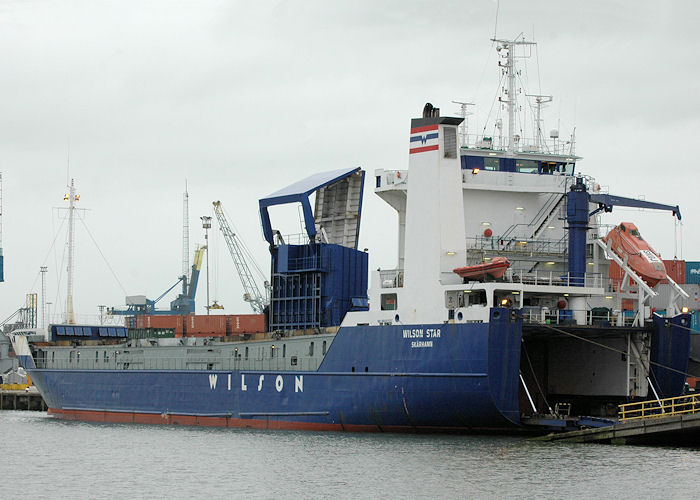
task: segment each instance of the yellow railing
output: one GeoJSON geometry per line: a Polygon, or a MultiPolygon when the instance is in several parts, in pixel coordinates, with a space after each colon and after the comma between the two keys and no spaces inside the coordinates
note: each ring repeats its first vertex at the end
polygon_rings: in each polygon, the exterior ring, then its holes
{"type": "Polygon", "coordinates": [[[27,389],[30,385],[31,384],[0,384],[0,389],[3,390],[23,390],[27,389]]]}
{"type": "Polygon", "coordinates": [[[682,414],[690,414],[700,412],[700,395],[689,395],[658,400],[651,400],[627,404],[619,405],[618,410],[619,421],[621,422],[649,418],[658,418],[682,414]]]}

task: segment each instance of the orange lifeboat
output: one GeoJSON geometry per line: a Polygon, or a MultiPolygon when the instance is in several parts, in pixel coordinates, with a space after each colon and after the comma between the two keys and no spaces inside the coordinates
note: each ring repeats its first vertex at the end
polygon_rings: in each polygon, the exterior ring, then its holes
{"type": "Polygon", "coordinates": [[[453,272],[463,278],[482,279],[488,275],[496,279],[498,279],[502,277],[508,267],[510,267],[510,262],[504,257],[495,257],[489,262],[483,262],[480,264],[464,267],[454,269],[453,272]]]}
{"type": "Polygon", "coordinates": [[[653,287],[662,280],[666,278],[667,274],[662,260],[659,255],[641,236],[637,228],[633,223],[624,222],[611,230],[602,240],[607,244],[610,240],[612,250],[623,260],[627,257],[627,264],[651,287],[653,287]]]}

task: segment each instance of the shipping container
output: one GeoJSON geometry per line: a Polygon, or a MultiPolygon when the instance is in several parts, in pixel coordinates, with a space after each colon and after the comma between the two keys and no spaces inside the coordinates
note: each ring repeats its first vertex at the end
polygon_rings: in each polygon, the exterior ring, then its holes
{"type": "Polygon", "coordinates": [[[265,331],[265,316],[262,314],[243,314],[241,315],[230,315],[226,316],[226,330],[227,334],[258,333],[265,331]]]}
{"type": "Polygon", "coordinates": [[[208,337],[221,338],[225,337],[225,333],[219,332],[193,332],[188,332],[187,335],[189,337],[208,337]]]}
{"type": "Polygon", "coordinates": [[[225,336],[226,332],[226,316],[222,315],[191,315],[186,317],[185,321],[186,325],[185,332],[187,336],[225,336]]]}
{"type": "MultiPolygon", "coordinates": [[[[666,270],[667,275],[672,279],[678,284],[682,284],[686,283],[686,262],[683,260],[663,260],[664,266],[666,270]]],[[[668,280],[662,280],[661,283],[668,283],[668,280]]]]}
{"type": "Polygon", "coordinates": [[[160,328],[136,328],[132,329],[129,329],[129,338],[138,339],[146,339],[169,338],[173,338],[175,335],[174,329],[160,328]]]}
{"type": "Polygon", "coordinates": [[[686,274],[685,277],[685,282],[689,284],[700,284],[700,261],[687,261],[685,269],[686,274]]]}
{"type": "Polygon", "coordinates": [[[621,306],[622,310],[631,311],[635,310],[638,301],[634,299],[622,299],[621,302],[621,306]]]}
{"type": "MultiPolygon", "coordinates": [[[[683,284],[688,282],[686,275],[687,271],[686,262],[682,260],[663,260],[663,262],[667,275],[678,284],[683,284]]],[[[609,276],[614,282],[617,287],[624,276],[624,272],[620,266],[614,261],[610,261],[609,268],[609,276]]],[[[698,274],[698,279],[697,283],[700,283],[700,274],[698,274]]],[[[668,280],[662,280],[661,283],[668,283],[668,280]]],[[[700,266],[697,272],[700,273],[700,266]]],[[[634,283],[631,279],[630,284],[634,283]]]]}
{"type": "Polygon", "coordinates": [[[177,333],[182,333],[183,329],[183,315],[145,315],[143,316],[137,316],[136,321],[136,328],[140,329],[155,328],[173,329],[177,333]]]}

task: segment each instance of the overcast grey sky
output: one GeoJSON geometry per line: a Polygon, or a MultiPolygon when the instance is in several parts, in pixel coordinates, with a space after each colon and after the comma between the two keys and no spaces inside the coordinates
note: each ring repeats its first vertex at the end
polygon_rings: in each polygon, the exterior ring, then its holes
{"type": "MultiPolygon", "coordinates": [[[[55,252],[49,250],[61,222],[55,207],[63,206],[69,154],[71,177],[75,177],[88,227],[127,292],[155,298],[177,280],[181,267],[182,195],[185,179],[189,184],[192,246],[204,240],[198,216],[211,213],[211,202],[220,198],[241,234],[266,270],[269,261],[256,210],[257,199],[314,172],[362,165],[370,177],[375,168],[406,168],[408,124],[429,100],[446,114],[455,112],[451,99],[478,102],[470,128],[482,127],[497,89],[499,74],[490,40],[497,19],[494,0],[449,1],[303,1],[265,2],[98,2],[0,1],[0,170],[3,174],[3,240],[6,282],[0,285],[0,314],[3,318],[22,305],[26,293],[40,289],[39,266],[49,266],[47,299],[55,304],[65,299],[64,236],[58,236],[55,252]]],[[[697,97],[700,7],[693,1],[500,1],[497,34],[511,38],[522,32],[539,43],[536,61],[528,61],[526,78],[556,99],[544,115],[547,130],[558,125],[564,137],[576,126],[579,171],[593,176],[613,193],[680,205],[684,215],[683,258],[700,261],[699,186],[695,155],[700,117],[697,97]]],[[[98,304],[123,305],[124,295],[81,224],[77,226],[75,311],[95,315],[98,304]]],[[[375,196],[367,182],[360,246],[371,249],[371,267],[394,267],[396,235],[394,213],[375,196]]],[[[250,312],[222,240],[217,236],[211,255],[218,279],[212,280],[212,294],[226,306],[226,313],[250,312]]],[[[670,214],[617,210],[606,221],[635,220],[649,242],[668,259],[674,254],[674,226],[670,214]]],[[[200,281],[198,312],[204,311],[204,283],[200,281]]]]}

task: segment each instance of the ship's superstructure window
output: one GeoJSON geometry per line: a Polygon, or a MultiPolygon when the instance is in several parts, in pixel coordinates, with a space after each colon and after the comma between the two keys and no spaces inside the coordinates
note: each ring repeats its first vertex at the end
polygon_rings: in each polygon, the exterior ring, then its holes
{"type": "Polygon", "coordinates": [[[573,163],[567,163],[565,164],[561,164],[559,170],[562,174],[563,173],[570,175],[573,175],[575,164],[573,163]]]}
{"type": "Polygon", "coordinates": [[[466,299],[465,301],[467,306],[476,305],[487,305],[487,296],[485,290],[471,290],[464,294],[466,299]]]}
{"type": "Polygon", "coordinates": [[[74,358],[74,351],[70,351],[69,354],[69,362],[72,362],[74,358]]]}
{"type": "Polygon", "coordinates": [[[283,358],[286,357],[286,344],[283,344],[282,356],[283,358]]]}
{"type": "Polygon", "coordinates": [[[393,293],[387,294],[381,294],[381,310],[397,310],[397,294],[393,293]]]}
{"type": "Polygon", "coordinates": [[[484,158],[483,161],[483,170],[496,171],[500,170],[500,162],[499,158],[484,158]]]}
{"type": "Polygon", "coordinates": [[[96,350],[95,353],[95,361],[98,362],[99,360],[99,351],[96,350]]]}
{"type": "Polygon", "coordinates": [[[538,162],[533,160],[527,160],[518,159],[516,162],[516,168],[517,172],[526,173],[538,173],[538,162]]]}
{"type": "Polygon", "coordinates": [[[327,342],[324,340],[322,344],[322,355],[325,355],[327,351],[327,342]]]}
{"type": "Polygon", "coordinates": [[[444,158],[457,158],[457,151],[456,128],[454,127],[445,127],[443,131],[444,141],[444,158]]]}
{"type": "Polygon", "coordinates": [[[108,355],[106,349],[103,353],[103,362],[105,362],[105,364],[108,360],[108,355]]]}
{"type": "Polygon", "coordinates": [[[313,356],[314,354],[314,343],[312,340],[309,345],[309,356],[313,356]]]}
{"type": "Polygon", "coordinates": [[[52,354],[51,359],[52,363],[55,362],[55,351],[52,351],[52,354]]]}
{"type": "Polygon", "coordinates": [[[246,345],[245,352],[245,359],[248,359],[249,351],[249,349],[246,345]]]}

